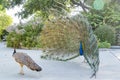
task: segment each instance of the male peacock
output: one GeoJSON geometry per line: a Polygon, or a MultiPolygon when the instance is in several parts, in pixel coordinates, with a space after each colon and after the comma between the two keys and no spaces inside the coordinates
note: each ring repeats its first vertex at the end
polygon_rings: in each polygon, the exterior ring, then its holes
{"type": "Polygon", "coordinates": [[[16,52],[16,50],[15,48],[12,56],[16,59],[14,60],[19,63],[21,68],[20,73],[20,74],[24,75],[23,68],[24,65],[31,69],[31,70],[36,71],[41,71],[43,69],[41,67],[34,62],[32,58],[25,53],[20,52],[16,52]]]}
{"type": "Polygon", "coordinates": [[[99,62],[100,64],[99,56],[99,52],[97,43],[97,39],[92,30],[92,28],[87,19],[81,14],[78,14],[74,16],[61,19],[58,19],[53,22],[48,22],[41,33],[41,39],[40,37],[43,46],[42,46],[45,50],[44,54],[41,57],[41,58],[57,60],[65,61],[78,57],[79,55],[83,55],[84,58],[91,68],[93,73],[92,73],[91,77],[95,76],[96,78],[96,74],[99,68],[99,62]]]}

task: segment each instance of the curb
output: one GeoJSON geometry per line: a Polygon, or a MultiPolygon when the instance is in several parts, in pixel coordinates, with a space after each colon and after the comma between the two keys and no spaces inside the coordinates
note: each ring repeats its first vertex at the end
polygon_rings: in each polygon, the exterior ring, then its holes
{"type": "Polygon", "coordinates": [[[120,49],[120,46],[111,46],[110,49],[120,49]]]}

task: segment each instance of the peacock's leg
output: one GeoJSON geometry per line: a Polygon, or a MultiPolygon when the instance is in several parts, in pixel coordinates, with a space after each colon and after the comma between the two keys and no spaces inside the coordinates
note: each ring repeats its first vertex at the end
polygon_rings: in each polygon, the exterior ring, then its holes
{"type": "Polygon", "coordinates": [[[20,64],[21,70],[20,69],[20,74],[24,75],[23,68],[23,64],[20,64]]]}
{"type": "Polygon", "coordinates": [[[87,63],[86,59],[84,57],[84,59],[82,63],[87,63]]]}

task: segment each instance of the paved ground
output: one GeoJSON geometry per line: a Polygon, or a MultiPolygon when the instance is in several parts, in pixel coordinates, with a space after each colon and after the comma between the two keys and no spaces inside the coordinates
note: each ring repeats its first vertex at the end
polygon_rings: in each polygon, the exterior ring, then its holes
{"type": "Polygon", "coordinates": [[[0,80],[90,80],[119,80],[120,78],[120,59],[119,61],[120,55],[120,49],[100,49],[100,65],[99,70],[97,74],[97,78],[96,79],[92,78],[93,79],[88,78],[91,76],[91,70],[89,66],[85,63],[82,63],[83,59],[82,57],[79,57],[73,60],[66,62],[56,61],[52,61],[40,59],[40,55],[42,54],[42,51],[38,50],[27,50],[17,49],[17,51],[24,52],[25,52],[33,58],[33,60],[43,68],[43,71],[39,72],[32,71],[25,67],[24,68],[25,75],[22,75],[18,74],[20,68],[19,66],[12,57],[13,49],[11,48],[7,48],[5,45],[5,43],[0,43],[0,80]]]}

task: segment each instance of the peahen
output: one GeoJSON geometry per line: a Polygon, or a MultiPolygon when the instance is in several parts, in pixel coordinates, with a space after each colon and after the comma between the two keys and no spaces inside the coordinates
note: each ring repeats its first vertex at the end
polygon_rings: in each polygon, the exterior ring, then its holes
{"type": "Polygon", "coordinates": [[[13,55],[12,55],[17,63],[19,63],[21,68],[20,73],[20,74],[24,75],[23,68],[24,65],[28,67],[30,69],[34,71],[41,71],[42,69],[39,65],[35,63],[35,62],[30,56],[25,53],[21,52],[16,52],[16,49],[14,49],[13,55]]]}

